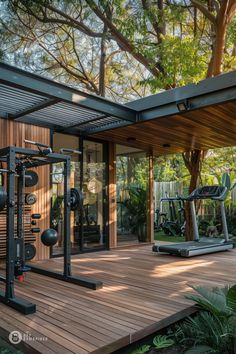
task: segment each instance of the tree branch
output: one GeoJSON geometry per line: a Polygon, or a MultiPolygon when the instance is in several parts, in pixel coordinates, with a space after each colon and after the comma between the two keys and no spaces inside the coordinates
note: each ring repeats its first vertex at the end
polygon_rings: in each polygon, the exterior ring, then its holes
{"type": "Polygon", "coordinates": [[[197,0],[191,0],[191,3],[203,13],[215,26],[216,23],[216,19],[214,15],[199,1],[197,0]]]}
{"type": "Polygon", "coordinates": [[[125,37],[120,32],[115,26],[102,12],[93,0],[85,0],[90,7],[91,9],[103,23],[107,25],[111,32],[118,45],[124,50],[132,54],[133,57],[138,61],[156,77],[159,76],[160,72],[153,61],[150,60],[145,57],[140,53],[137,53],[135,46],[125,37]]]}

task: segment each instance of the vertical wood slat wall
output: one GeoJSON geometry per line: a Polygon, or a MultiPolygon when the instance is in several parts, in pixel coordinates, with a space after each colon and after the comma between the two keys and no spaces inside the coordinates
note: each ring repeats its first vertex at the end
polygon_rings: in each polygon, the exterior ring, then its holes
{"type": "MultiPolygon", "coordinates": [[[[38,127],[31,125],[16,122],[3,119],[0,119],[0,148],[11,146],[25,147],[30,148],[34,148],[34,147],[24,143],[25,139],[37,141],[46,144],[50,145],[50,130],[45,128],[38,127]]],[[[32,206],[32,212],[41,214],[41,219],[37,221],[37,227],[40,227],[41,232],[45,229],[49,227],[50,223],[50,170],[48,166],[45,166],[35,169],[39,176],[39,181],[37,185],[31,188],[26,188],[27,193],[34,192],[37,196],[37,203],[32,206]]],[[[49,258],[49,248],[44,246],[43,245],[40,240],[41,233],[36,234],[36,240],[35,244],[37,251],[36,255],[35,260],[41,260],[49,258]]]]}

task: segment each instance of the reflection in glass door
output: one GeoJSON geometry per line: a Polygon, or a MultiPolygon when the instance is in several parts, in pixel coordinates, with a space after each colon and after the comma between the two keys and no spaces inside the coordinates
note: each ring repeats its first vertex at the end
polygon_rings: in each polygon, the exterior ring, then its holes
{"type": "Polygon", "coordinates": [[[83,149],[83,187],[84,197],[83,230],[83,248],[84,250],[100,248],[100,247],[104,248],[106,243],[106,209],[107,205],[106,184],[106,162],[103,143],[93,142],[95,141],[84,140],[83,149]]]}

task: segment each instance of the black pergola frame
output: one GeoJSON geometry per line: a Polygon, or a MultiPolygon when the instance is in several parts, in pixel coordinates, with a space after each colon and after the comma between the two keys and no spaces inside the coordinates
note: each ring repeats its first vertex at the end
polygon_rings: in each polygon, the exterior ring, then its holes
{"type": "Polygon", "coordinates": [[[37,103],[24,109],[20,110],[13,114],[7,112],[1,115],[1,118],[18,121],[19,118],[24,117],[48,107],[53,107],[58,103],[63,103],[71,105],[69,107],[78,107],[85,110],[84,113],[86,116],[86,110],[90,110],[88,113],[95,112],[97,116],[87,120],[86,119],[65,127],[60,126],[56,124],[51,124],[47,122],[39,124],[33,119],[28,119],[27,123],[35,125],[44,126],[62,132],[76,132],[78,135],[78,129],[73,129],[78,125],[84,125],[98,121],[102,121],[106,118],[116,118],[120,120],[120,122],[132,123],[136,122],[136,111],[133,109],[121,104],[113,102],[101,97],[86,93],[81,91],[56,82],[52,80],[27,72],[4,63],[0,63],[0,84],[6,85],[7,87],[21,90],[29,95],[31,94],[38,95],[43,99],[42,102],[37,103]]]}
{"type": "MultiPolygon", "coordinates": [[[[104,98],[89,94],[56,82],[52,80],[36,75],[0,62],[0,85],[3,84],[9,88],[22,90],[27,95],[37,94],[42,99],[33,105],[30,105],[26,108],[17,110],[13,113],[5,112],[0,114],[0,118],[3,118],[16,121],[45,127],[57,132],[87,136],[137,123],[144,122],[174,115],[180,115],[187,111],[190,111],[236,99],[236,71],[231,72],[212,78],[204,80],[198,83],[170,90],[137,100],[124,105],[113,102],[104,98]],[[68,106],[64,118],[66,122],[68,119],[68,109],[74,115],[74,106],[83,110],[77,113],[83,117],[78,121],[74,120],[65,126],[58,124],[47,118],[55,110],[56,116],[61,107],[55,107],[59,103],[63,103],[68,106]],[[47,108],[53,109],[45,113],[47,117],[40,120],[30,116],[38,112],[41,114],[47,108]],[[180,111],[178,103],[185,102],[186,107],[185,111],[180,111]],[[90,117],[86,118],[86,113],[89,117],[93,111],[95,113],[90,117]]],[[[1,97],[0,99],[0,109],[1,107],[1,97]]],[[[17,95],[17,91],[13,94],[17,95]]]]}

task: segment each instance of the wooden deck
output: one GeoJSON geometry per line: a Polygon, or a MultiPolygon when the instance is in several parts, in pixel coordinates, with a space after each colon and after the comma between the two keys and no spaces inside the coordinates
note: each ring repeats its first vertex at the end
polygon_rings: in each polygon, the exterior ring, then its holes
{"type": "MultiPolygon", "coordinates": [[[[17,295],[26,298],[37,305],[37,311],[34,315],[24,316],[0,303],[0,336],[7,335],[10,331],[17,330],[27,334],[35,339],[26,341],[30,354],[37,353],[49,354],[58,353],[65,354],[74,353],[83,354],[88,353],[101,354],[112,353],[116,350],[150,334],[161,328],[182,318],[193,311],[192,303],[183,296],[192,289],[188,286],[199,284],[211,287],[236,283],[236,250],[188,259],[182,259],[170,256],[152,254],[150,245],[145,246],[86,254],[73,257],[73,272],[98,279],[104,282],[103,289],[96,291],[90,290],[33,273],[28,273],[25,283],[17,285],[17,295]],[[41,337],[48,337],[42,342],[41,337]]],[[[46,268],[61,269],[61,259],[57,258],[43,263],[46,268]]]]}

